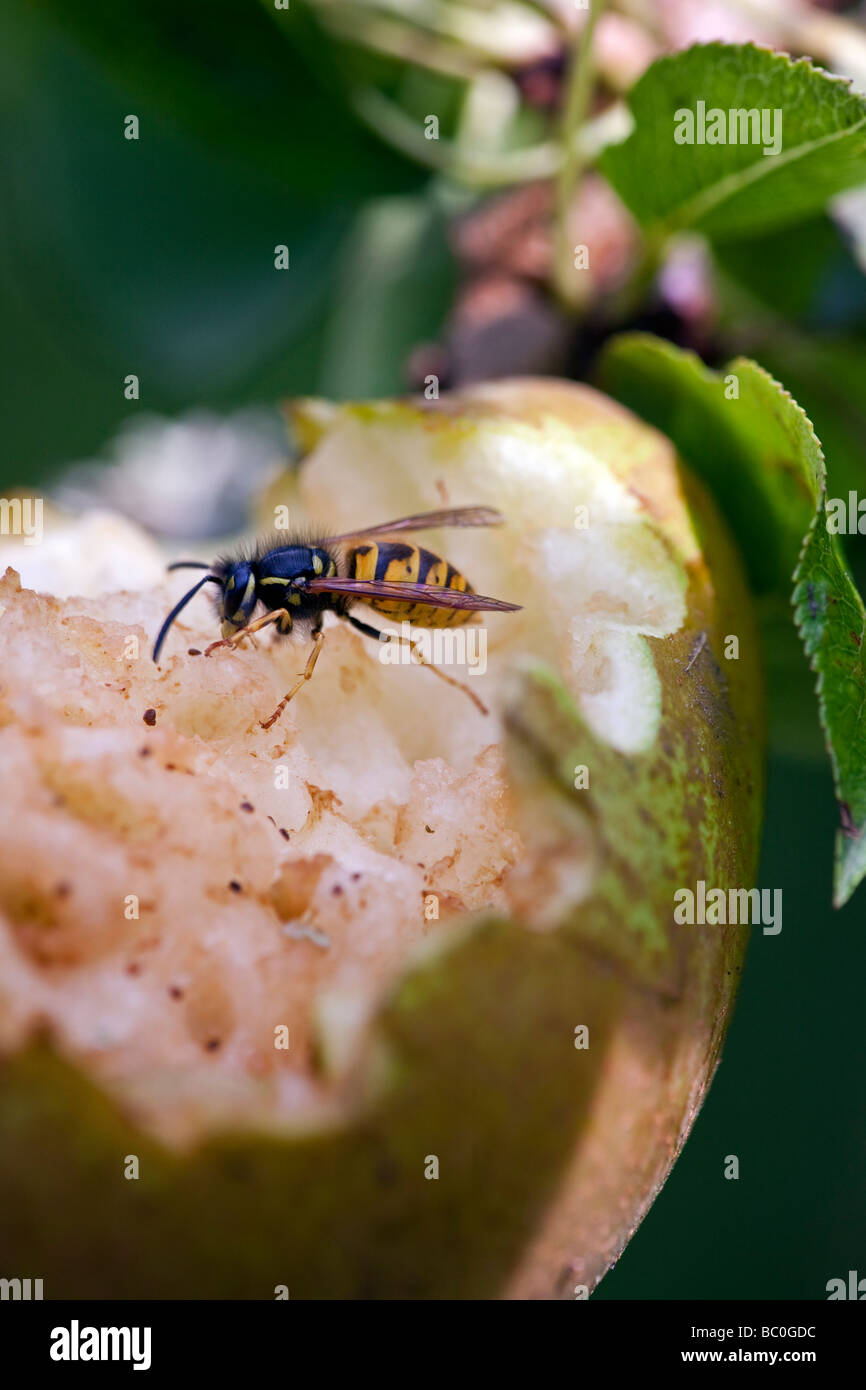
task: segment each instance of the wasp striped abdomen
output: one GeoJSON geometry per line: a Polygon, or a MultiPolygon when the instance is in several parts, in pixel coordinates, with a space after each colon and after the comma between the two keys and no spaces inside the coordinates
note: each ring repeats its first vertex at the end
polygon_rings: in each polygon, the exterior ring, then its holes
{"type": "MultiPolygon", "coordinates": [[[[365,542],[348,553],[348,574],[351,578],[366,581],[413,582],[469,593],[474,592],[465,577],[446,560],[425,548],[401,542],[365,542]]],[[[396,600],[370,597],[365,600],[376,612],[426,627],[456,626],[466,623],[471,613],[464,609],[434,607],[426,603],[401,602],[396,600]]]]}

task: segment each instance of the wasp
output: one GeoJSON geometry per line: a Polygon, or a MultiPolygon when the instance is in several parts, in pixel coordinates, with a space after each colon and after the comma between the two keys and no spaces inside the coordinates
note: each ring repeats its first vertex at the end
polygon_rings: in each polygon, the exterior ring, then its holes
{"type": "MultiPolygon", "coordinates": [[[[381,640],[380,629],[357,618],[350,610],[357,602],[366,604],[375,612],[428,628],[460,625],[480,611],[514,612],[522,606],[477,594],[464,576],[445,559],[426,548],[391,537],[434,527],[479,527],[503,524],[502,515],[490,507],[466,507],[415,514],[367,528],[311,541],[294,540],[287,544],[259,543],[250,553],[221,558],[211,566],[198,561],[176,561],[168,569],[200,568],[209,570],[179,601],[163,622],[152,651],[157,663],[166,637],[179,614],[206,583],[220,587],[217,605],[221,623],[221,639],[207,646],[205,657],[222,647],[233,648],[272,623],[281,637],[297,629],[308,632],[314,643],[304,670],[268,720],[260,721],[262,728],[271,728],[303,685],[311,679],[324,642],[323,617],[330,610],[365,636],[381,640]],[[259,617],[252,616],[260,606],[265,610],[259,617]]],[[[473,691],[423,660],[410,638],[413,657],[446,682],[463,690],[486,715],[486,709],[473,691]]]]}

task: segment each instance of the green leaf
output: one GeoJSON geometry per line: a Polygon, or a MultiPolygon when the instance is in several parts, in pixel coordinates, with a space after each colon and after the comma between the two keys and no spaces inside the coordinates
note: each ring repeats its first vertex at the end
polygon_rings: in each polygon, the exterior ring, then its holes
{"type": "Polygon", "coordinates": [[[709,484],[740,543],[755,588],[769,597],[793,575],[795,620],[817,681],[819,711],[832,764],[842,823],[836,840],[834,903],[843,906],[866,873],[866,611],[851,576],[838,537],[827,529],[826,464],[811,423],[792,397],[755,362],[737,357],[718,373],[705,368],[697,357],[646,335],[630,334],[611,340],[601,362],[603,387],[670,437],[691,467],[709,484]]]}
{"type": "Polygon", "coordinates": [[[795,568],[804,535],[815,511],[812,499],[814,484],[804,476],[803,463],[818,448],[809,422],[798,408],[788,409],[776,383],[755,363],[739,357],[718,374],[705,368],[698,357],[648,335],[627,333],[612,340],[605,352],[601,368],[604,387],[672,439],[696,472],[709,484],[738,539],[754,590],[759,594],[777,592],[786,584],[795,568]],[[738,381],[725,384],[732,373],[738,381]],[[739,398],[729,398],[736,388],[739,398]]]}
{"type": "Polygon", "coordinates": [[[752,350],[775,377],[783,381],[813,422],[828,461],[829,485],[833,494],[844,496],[851,488],[866,493],[866,339],[863,335],[807,333],[777,325],[767,326],[765,331],[750,335],[752,350]]]}
{"type": "Polygon", "coordinates": [[[796,621],[812,668],[817,672],[819,701],[832,757],[837,798],[842,818],[842,829],[836,835],[834,905],[843,906],[866,873],[866,722],[863,717],[866,706],[866,611],[850,575],[837,537],[829,532],[823,492],[795,576],[794,600],[796,621]]]}
{"type": "MultiPolygon", "coordinates": [[[[718,333],[729,350],[739,349],[756,358],[788,388],[813,423],[829,463],[829,486],[838,494],[866,486],[866,278],[853,253],[850,240],[828,215],[823,214],[795,226],[713,248],[717,274],[718,333]]],[[[861,557],[852,552],[852,562],[861,557]]]]}
{"type": "MultiPolygon", "coordinates": [[[[797,60],[751,45],[712,43],[658,59],[629,94],[635,127],[625,142],[606,148],[601,160],[602,169],[644,229],[663,235],[687,228],[699,229],[715,240],[736,238],[797,222],[820,210],[832,195],[866,180],[866,102],[842,79],[831,77],[805,59],[797,60]],[[756,111],[767,124],[756,143],[728,143],[732,113],[756,111]],[[702,125],[699,112],[724,111],[726,143],[698,143],[702,125]],[[693,112],[695,143],[676,143],[675,130],[685,131],[685,119],[676,113],[693,112]],[[773,147],[773,119],[779,119],[781,151],[765,155],[765,147],[773,147]]],[[[734,135],[742,136],[740,121],[735,116],[734,135]]]]}
{"type": "MultiPolygon", "coordinates": [[[[792,319],[810,328],[840,328],[866,318],[866,280],[841,229],[824,213],[800,223],[715,246],[715,261],[732,285],[723,289],[744,288],[755,307],[792,319]]],[[[729,302],[742,296],[723,294],[721,309],[725,318],[734,323],[743,306],[729,302]]]]}

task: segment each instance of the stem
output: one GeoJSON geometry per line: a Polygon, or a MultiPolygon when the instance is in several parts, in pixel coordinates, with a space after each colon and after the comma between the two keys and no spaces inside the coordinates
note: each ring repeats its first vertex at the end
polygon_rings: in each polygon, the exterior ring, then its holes
{"type": "Polygon", "coordinates": [[[643,236],[639,258],[628,280],[613,296],[607,307],[607,319],[614,325],[626,322],[636,314],[646,299],[659,271],[667,238],[663,232],[657,231],[643,236]]]}
{"type": "MultiPolygon", "coordinates": [[[[355,114],[377,137],[427,168],[478,191],[512,187],[525,181],[557,178],[562,166],[563,149],[556,139],[507,151],[473,151],[448,140],[432,141],[425,139],[419,123],[377,89],[369,87],[356,90],[351,97],[352,108],[355,114]]],[[[582,126],[580,137],[587,163],[610,139],[612,108],[582,126]]]]}
{"type": "Polygon", "coordinates": [[[591,0],[587,24],[574,41],[561,134],[562,161],[556,189],[556,225],[554,259],[554,285],[565,307],[575,311],[581,307],[587,296],[573,268],[569,232],[569,214],[580,178],[589,162],[579,132],[587,118],[594,82],[593,40],[596,23],[604,7],[605,0],[591,0]]]}

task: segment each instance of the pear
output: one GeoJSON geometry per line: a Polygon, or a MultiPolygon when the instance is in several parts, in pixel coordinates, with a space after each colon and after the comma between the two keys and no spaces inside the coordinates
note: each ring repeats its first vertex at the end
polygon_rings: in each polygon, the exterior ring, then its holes
{"type": "Polygon", "coordinates": [[[156,668],[148,649],[184,578],[88,600],[31,592],[9,570],[0,588],[3,677],[0,752],[6,772],[0,856],[0,1241],[5,1276],[42,1277],[46,1298],[573,1298],[587,1295],[619,1256],[671,1169],[718,1065],[750,925],[682,923],[674,910],[682,889],[752,887],[763,797],[763,724],[757,640],[739,558],[714,505],[663,436],[590,387],[548,380],[505,380],[428,401],[294,402],[288,411],[303,460],[260,500],[260,518],[284,544],[297,528],[325,536],[440,507],[495,507],[504,524],[405,537],[447,558],[478,591],[522,606],[454,629],[452,645],[429,653],[465,691],[398,657],[395,619],[372,615],[386,635],[378,645],[329,614],[316,672],[270,729],[261,726],[304,665],[304,645],[276,636],[203,655],[220,626],[203,593],[182,613],[156,668]]]}

